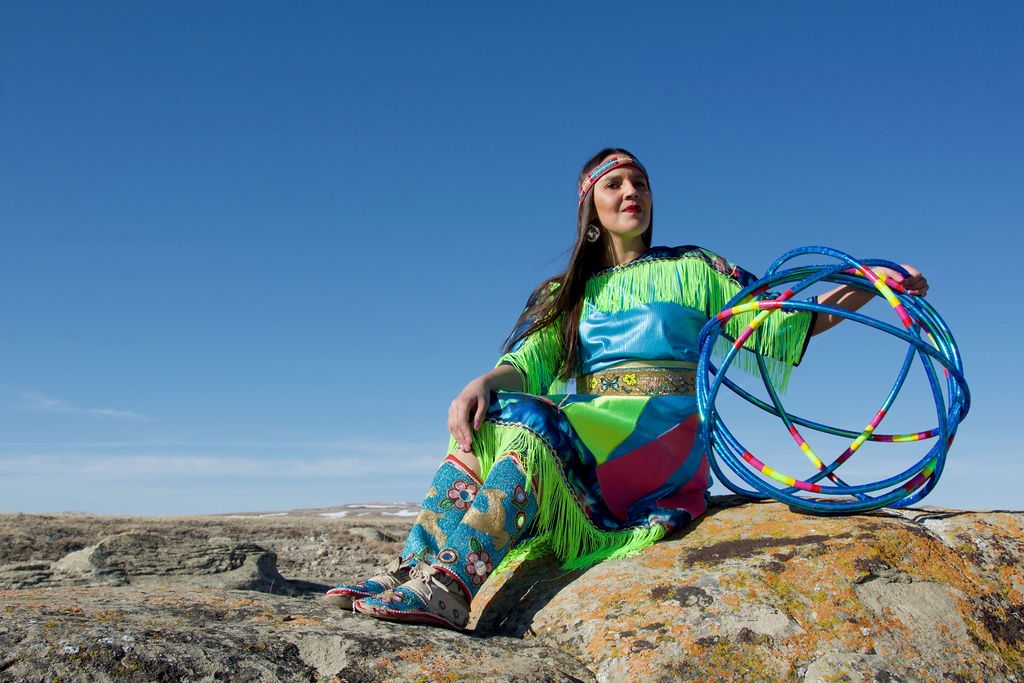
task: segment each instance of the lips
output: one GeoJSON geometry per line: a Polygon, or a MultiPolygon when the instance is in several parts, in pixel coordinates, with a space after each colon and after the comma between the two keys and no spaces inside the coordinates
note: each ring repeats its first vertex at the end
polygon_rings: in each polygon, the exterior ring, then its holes
{"type": "Polygon", "coordinates": [[[634,205],[623,209],[623,212],[632,213],[640,213],[642,209],[638,206],[634,205]]]}

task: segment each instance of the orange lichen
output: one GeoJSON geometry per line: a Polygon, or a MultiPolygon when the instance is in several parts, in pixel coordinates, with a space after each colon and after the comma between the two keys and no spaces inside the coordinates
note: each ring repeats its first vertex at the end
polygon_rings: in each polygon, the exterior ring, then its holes
{"type": "MultiPolygon", "coordinates": [[[[225,608],[230,609],[238,609],[243,607],[247,607],[251,606],[255,604],[255,600],[248,598],[242,598],[234,601],[230,603],[225,605],[225,608]]],[[[218,602],[224,601],[223,599],[215,601],[218,602]]]]}

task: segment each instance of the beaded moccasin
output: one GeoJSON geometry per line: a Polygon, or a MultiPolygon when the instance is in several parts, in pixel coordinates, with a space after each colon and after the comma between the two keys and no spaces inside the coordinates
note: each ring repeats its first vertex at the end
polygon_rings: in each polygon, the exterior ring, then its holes
{"type": "Polygon", "coordinates": [[[374,596],[401,585],[410,579],[410,567],[403,564],[401,557],[396,557],[382,572],[363,582],[351,585],[340,585],[325,594],[324,601],[330,605],[345,609],[351,609],[354,600],[374,596]]]}
{"type": "Polygon", "coordinates": [[[417,565],[412,571],[412,576],[408,582],[372,597],[355,600],[352,605],[355,610],[385,620],[436,625],[458,630],[465,630],[469,615],[469,606],[459,582],[441,570],[429,565],[417,565]]]}

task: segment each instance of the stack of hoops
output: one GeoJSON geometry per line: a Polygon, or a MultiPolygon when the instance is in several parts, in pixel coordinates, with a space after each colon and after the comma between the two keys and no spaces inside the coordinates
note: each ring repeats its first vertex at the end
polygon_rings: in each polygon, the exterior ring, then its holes
{"type": "Polygon", "coordinates": [[[756,499],[773,498],[802,511],[821,514],[850,513],[886,507],[904,507],[918,502],[933,489],[943,470],[947,454],[958,426],[969,410],[970,398],[959,351],[948,326],[925,299],[908,294],[899,283],[876,275],[871,267],[887,267],[908,275],[900,265],[882,260],[859,261],[842,252],[827,247],[811,246],[790,250],[773,263],[764,277],[736,294],[701,330],[699,341],[701,350],[696,375],[697,400],[711,465],[719,480],[735,493],[756,499]],[[786,412],[762,358],[757,356],[758,369],[770,402],[753,395],[727,378],[727,371],[746,341],[769,316],[778,311],[808,311],[842,317],[897,337],[909,344],[904,360],[890,391],[867,426],[858,431],[831,426],[786,412]],[[816,472],[801,480],[770,467],[740,443],[715,409],[715,401],[723,385],[753,405],[779,417],[816,472]],[[902,472],[878,481],[851,486],[836,471],[866,442],[906,442],[936,439],[926,454],[902,472]],[[936,411],[937,425],[921,432],[900,434],[875,433],[900,391],[916,358],[920,361],[927,377],[936,411]],[[796,301],[794,297],[820,281],[848,285],[883,297],[899,319],[901,327],[861,314],[809,301],[796,301]],[[798,427],[851,439],[849,446],[829,464],[822,460],[807,443],[798,427]],[[736,315],[757,313],[734,341],[717,367],[711,361],[712,351],[723,334],[724,323],[736,315]],[[787,262],[809,255],[825,256],[836,261],[828,265],[782,268],[787,262]],[[934,362],[944,368],[945,395],[934,362]],[[749,490],[726,475],[722,463],[733,473],[749,490]],[[782,286],[789,286],[779,295],[765,294],[782,286]]]}

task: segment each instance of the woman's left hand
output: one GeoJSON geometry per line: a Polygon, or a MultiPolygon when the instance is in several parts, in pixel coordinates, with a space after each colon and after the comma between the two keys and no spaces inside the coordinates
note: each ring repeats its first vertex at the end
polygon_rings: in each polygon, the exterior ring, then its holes
{"type": "Polygon", "coordinates": [[[877,274],[884,274],[900,283],[909,294],[923,297],[927,294],[929,287],[928,281],[920,271],[913,267],[907,264],[900,264],[909,274],[905,277],[897,271],[887,268],[873,268],[872,270],[877,274]]]}
{"type": "MultiPolygon", "coordinates": [[[[852,285],[842,285],[818,296],[818,303],[843,309],[849,311],[856,311],[873,298],[874,294],[862,290],[852,285]]],[[[905,276],[897,270],[880,266],[872,266],[871,270],[877,277],[886,277],[900,284],[909,295],[923,297],[927,294],[929,287],[927,279],[915,268],[906,264],[901,264],[908,274],[905,276]]],[[[843,316],[824,313],[815,317],[811,335],[817,335],[833,327],[843,320],[843,316]]]]}

